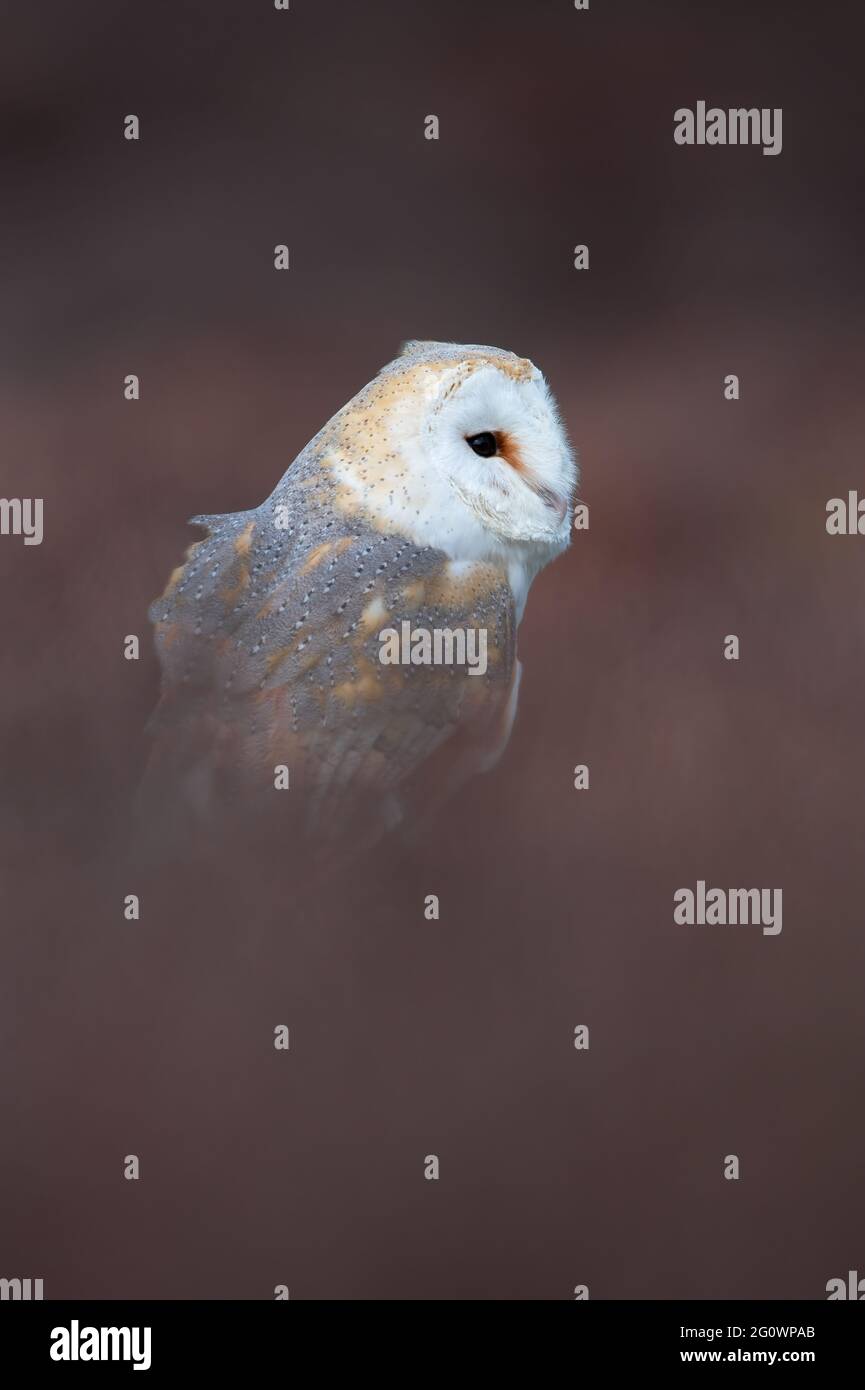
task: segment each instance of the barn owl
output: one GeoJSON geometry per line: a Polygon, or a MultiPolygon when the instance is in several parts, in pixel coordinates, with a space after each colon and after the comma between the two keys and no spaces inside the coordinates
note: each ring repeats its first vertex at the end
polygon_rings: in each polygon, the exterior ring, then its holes
{"type": "Polygon", "coordinates": [[[267,500],[248,512],[194,517],[209,534],[193,545],[150,610],[162,672],[162,694],[151,725],[156,739],[145,779],[145,795],[161,788],[176,816],[203,819],[250,800],[289,796],[305,827],[328,838],[342,833],[373,839],[408,815],[442,800],[471,775],[492,766],[507,744],[515,714],[521,669],[514,642],[532,580],[568,543],[577,466],[549,388],[534,364],[500,348],[432,342],[412,342],[324,426],[292,463],[267,500]],[[461,632],[478,659],[459,665],[461,632]],[[436,647],[417,633],[452,635],[436,647]]]}

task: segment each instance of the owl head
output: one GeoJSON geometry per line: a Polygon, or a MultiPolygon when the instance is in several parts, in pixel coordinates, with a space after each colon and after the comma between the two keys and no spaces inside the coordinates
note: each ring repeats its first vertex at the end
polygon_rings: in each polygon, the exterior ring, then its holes
{"type": "Polygon", "coordinates": [[[551,393],[540,371],[529,361],[499,348],[413,341],[334,419],[330,456],[351,507],[360,504],[381,529],[394,529],[423,544],[438,547],[454,560],[518,559],[531,574],[568,544],[577,466],[551,393]]]}

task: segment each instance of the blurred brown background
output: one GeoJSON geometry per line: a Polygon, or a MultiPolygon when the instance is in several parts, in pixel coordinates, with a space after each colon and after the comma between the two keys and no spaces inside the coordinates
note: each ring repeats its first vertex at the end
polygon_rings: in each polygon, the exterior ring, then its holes
{"type": "Polygon", "coordinates": [[[288,15],[252,2],[123,3],[4,5],[0,68],[3,174],[2,495],[45,498],[44,545],[2,537],[2,1084],[0,1276],[43,1277],[47,1297],[268,1298],[284,1282],[294,1298],[568,1298],[584,1282],[594,1298],[824,1298],[827,1279],[864,1267],[862,691],[865,674],[865,540],[825,535],[825,501],[864,485],[862,17],[856,5],[593,2],[490,0],[293,0],[288,15]],[[144,869],[128,846],[128,802],[140,772],[157,678],[145,610],[192,537],[187,516],[257,505],[310,436],[410,336],[493,343],[532,357],[547,373],[580,454],[592,528],[535,584],[520,635],[523,698],[513,741],[497,771],[472,785],[421,850],[390,843],[326,888],[305,883],[290,847],[144,869]],[[783,888],[784,932],[672,925],[672,893],[697,882],[783,888]],[[783,108],[783,153],[674,145],[673,110],[708,104],[783,108]],[[127,892],[142,894],[141,923],[122,920],[127,892]],[[274,273],[272,247],[290,245],[292,271],[274,273]],[[142,637],[142,661],[121,659],[126,633],[142,637]],[[273,1052],[275,1024],[291,1026],[291,1052],[273,1052]],[[122,399],[126,373],[141,375],[141,402],[122,399]],[[425,894],[441,895],[441,922],[424,922],[425,894]],[[591,791],[573,791],[575,763],[591,766],[591,791]],[[141,117],[140,143],[121,138],[126,113],[141,117]],[[590,244],[591,271],[573,270],[575,243],[590,244]],[[722,660],[722,638],[738,633],[740,663],[722,660]],[[423,1181],[425,1154],[440,1155],[441,1181],[423,1181]],[[140,1182],[123,1181],[125,1154],[141,1157],[140,1182]],[[740,1182],[723,1181],[725,1154],[741,1157],[740,1182]],[[425,114],[440,116],[441,141],[423,140],[425,114]],[[591,1027],[590,1051],[572,1049],[575,1024],[591,1027]],[[741,376],[741,401],[722,398],[728,372],[741,376]]]}

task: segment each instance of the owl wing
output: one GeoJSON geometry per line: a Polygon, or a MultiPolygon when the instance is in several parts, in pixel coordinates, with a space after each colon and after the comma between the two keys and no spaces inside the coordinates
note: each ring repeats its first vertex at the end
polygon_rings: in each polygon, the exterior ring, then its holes
{"type": "Polygon", "coordinates": [[[278,510],[267,502],[257,511],[196,519],[210,534],[194,545],[151,610],[163,676],[162,695],[153,720],[154,748],[145,779],[144,803],[168,799],[181,814],[205,817],[230,804],[273,797],[277,768],[286,768],[293,802],[302,807],[304,824],[328,835],[394,821],[410,806],[427,805],[449,794],[460,782],[494,760],[510,733],[518,678],[513,597],[502,571],[486,564],[454,565],[439,551],[368,527],[358,518],[340,516],[314,481],[301,479],[278,510]],[[463,633],[475,665],[413,663],[410,633],[463,633]],[[386,645],[392,656],[396,637],[402,658],[391,664],[382,660],[386,645]]]}

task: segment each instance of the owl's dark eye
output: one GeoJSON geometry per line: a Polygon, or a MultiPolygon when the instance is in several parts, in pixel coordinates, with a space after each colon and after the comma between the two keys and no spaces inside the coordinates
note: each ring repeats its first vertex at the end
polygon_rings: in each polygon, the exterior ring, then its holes
{"type": "Polygon", "coordinates": [[[473,451],[481,457],[486,458],[492,457],[497,453],[498,447],[495,435],[490,432],[483,432],[467,438],[466,441],[473,451]]]}

